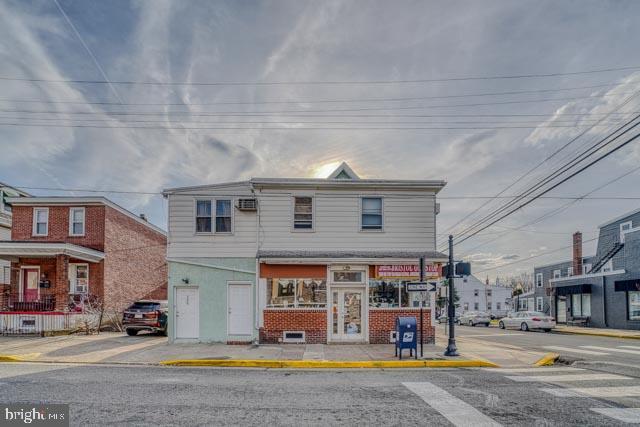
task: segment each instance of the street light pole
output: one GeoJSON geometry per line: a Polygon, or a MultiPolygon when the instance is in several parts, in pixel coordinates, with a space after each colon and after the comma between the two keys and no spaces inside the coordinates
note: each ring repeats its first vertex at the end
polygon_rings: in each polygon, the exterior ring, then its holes
{"type": "Polygon", "coordinates": [[[454,298],[455,294],[454,287],[454,274],[455,270],[454,266],[453,245],[453,236],[449,234],[449,266],[447,270],[447,275],[449,291],[448,321],[449,325],[449,330],[448,345],[444,355],[447,356],[459,356],[456,345],[455,338],[455,328],[454,324],[455,312],[454,298]]]}

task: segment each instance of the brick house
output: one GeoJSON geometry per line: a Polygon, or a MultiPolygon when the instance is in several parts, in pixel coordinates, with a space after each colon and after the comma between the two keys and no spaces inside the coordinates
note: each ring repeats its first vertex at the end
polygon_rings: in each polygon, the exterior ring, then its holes
{"type": "Polygon", "coordinates": [[[0,313],[5,313],[81,311],[84,303],[91,299],[102,301],[108,310],[121,311],[134,300],[146,298],[166,299],[167,271],[165,258],[166,250],[166,236],[163,230],[103,197],[30,197],[26,198],[9,198],[5,201],[12,205],[12,221],[11,240],[0,240],[0,258],[11,262],[10,282],[0,289],[0,313]]]}

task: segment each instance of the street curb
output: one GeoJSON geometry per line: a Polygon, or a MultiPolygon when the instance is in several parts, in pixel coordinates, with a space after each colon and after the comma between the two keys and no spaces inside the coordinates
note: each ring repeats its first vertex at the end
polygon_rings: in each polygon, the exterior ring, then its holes
{"type": "Polygon", "coordinates": [[[342,361],[320,360],[259,360],[235,359],[220,360],[198,359],[179,359],[177,360],[167,360],[160,362],[160,365],[171,366],[195,366],[218,367],[275,368],[291,368],[312,369],[343,368],[347,369],[360,368],[391,368],[395,369],[410,368],[464,368],[487,367],[500,367],[492,362],[477,360],[423,360],[391,361],[342,361]]]}
{"type": "Polygon", "coordinates": [[[555,330],[550,331],[555,334],[574,335],[594,336],[603,337],[616,338],[629,339],[640,340],[640,335],[631,335],[621,334],[606,332],[584,331],[569,331],[555,330]]]}
{"type": "Polygon", "coordinates": [[[549,366],[554,365],[556,361],[560,356],[559,354],[555,353],[547,353],[540,359],[534,363],[534,366],[540,367],[543,366],[549,366]]]}

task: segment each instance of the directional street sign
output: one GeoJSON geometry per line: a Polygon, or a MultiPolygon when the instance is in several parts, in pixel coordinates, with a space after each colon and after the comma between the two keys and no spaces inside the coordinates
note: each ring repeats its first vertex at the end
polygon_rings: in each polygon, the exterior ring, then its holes
{"type": "Polygon", "coordinates": [[[425,282],[408,282],[406,285],[406,290],[409,292],[419,292],[430,291],[432,292],[436,290],[436,285],[435,283],[425,282]]]}

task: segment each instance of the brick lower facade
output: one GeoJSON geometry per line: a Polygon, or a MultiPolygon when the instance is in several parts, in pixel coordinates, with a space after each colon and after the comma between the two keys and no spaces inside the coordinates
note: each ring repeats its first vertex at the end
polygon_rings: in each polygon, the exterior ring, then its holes
{"type": "MultiPolygon", "coordinates": [[[[369,308],[369,343],[374,344],[383,344],[390,343],[390,336],[392,331],[395,331],[395,324],[397,317],[409,316],[410,317],[416,317],[418,325],[418,331],[420,326],[420,321],[419,317],[420,313],[419,309],[389,309],[369,308]]],[[[423,342],[429,344],[435,343],[435,327],[431,325],[431,309],[423,309],[423,325],[424,329],[423,338],[423,342]]]]}
{"type": "Polygon", "coordinates": [[[307,344],[327,343],[327,313],[326,309],[293,309],[289,310],[279,309],[264,309],[264,325],[260,330],[260,343],[279,343],[283,336],[283,331],[304,331],[307,344]]]}
{"type": "MultiPolygon", "coordinates": [[[[305,331],[305,342],[308,344],[327,343],[327,309],[265,309],[263,313],[264,322],[260,332],[260,343],[269,343],[273,344],[281,342],[284,331],[305,331]]],[[[412,316],[417,318],[419,326],[419,309],[379,309],[369,308],[369,344],[384,344],[391,343],[391,332],[395,330],[396,318],[402,316],[412,316]]],[[[431,323],[431,309],[423,309],[423,325],[425,329],[422,342],[429,344],[435,342],[435,328],[431,323]]]]}

